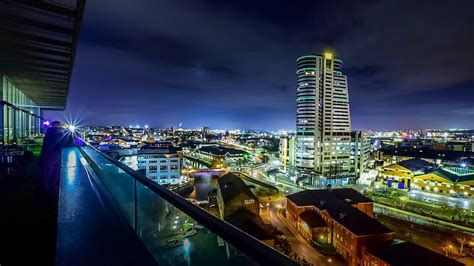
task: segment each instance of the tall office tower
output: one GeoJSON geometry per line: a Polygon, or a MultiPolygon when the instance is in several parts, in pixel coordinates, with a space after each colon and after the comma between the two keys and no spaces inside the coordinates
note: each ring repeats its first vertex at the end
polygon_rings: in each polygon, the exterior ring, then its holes
{"type": "Polygon", "coordinates": [[[351,130],[348,94],[347,78],[342,72],[342,61],[334,58],[332,53],[325,53],[321,55],[305,55],[297,59],[297,146],[296,165],[298,170],[310,173],[318,173],[331,178],[348,176],[350,170],[350,152],[351,130]]]}

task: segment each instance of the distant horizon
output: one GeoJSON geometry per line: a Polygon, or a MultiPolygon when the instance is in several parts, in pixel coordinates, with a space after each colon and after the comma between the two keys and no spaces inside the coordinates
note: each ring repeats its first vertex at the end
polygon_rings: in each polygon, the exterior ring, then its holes
{"type": "MultiPolygon", "coordinates": [[[[228,131],[237,130],[244,131],[267,132],[278,132],[283,131],[290,132],[295,132],[295,129],[266,129],[268,130],[262,129],[236,128],[217,128],[219,127],[214,128],[206,125],[202,125],[197,127],[178,127],[176,126],[173,128],[178,129],[178,128],[186,130],[200,130],[201,126],[207,126],[211,130],[221,130],[228,131]]],[[[399,128],[401,129],[351,129],[351,131],[378,131],[376,132],[385,131],[414,131],[420,130],[443,131],[474,131],[474,128],[429,128],[409,129],[405,129],[399,128]]],[[[124,128],[136,128],[137,125],[132,125],[106,124],[100,124],[96,125],[78,125],[81,127],[111,127],[118,126],[124,128]]],[[[148,129],[168,129],[174,126],[155,127],[146,124],[142,125],[138,125],[140,130],[146,127],[144,126],[148,126],[148,129]]]]}

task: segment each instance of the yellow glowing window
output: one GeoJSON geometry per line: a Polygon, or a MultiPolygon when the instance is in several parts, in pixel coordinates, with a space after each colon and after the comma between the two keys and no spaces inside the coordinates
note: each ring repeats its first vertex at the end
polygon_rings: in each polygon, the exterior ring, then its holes
{"type": "Polygon", "coordinates": [[[328,59],[332,59],[333,57],[334,56],[330,53],[325,53],[325,58],[328,59]]]}

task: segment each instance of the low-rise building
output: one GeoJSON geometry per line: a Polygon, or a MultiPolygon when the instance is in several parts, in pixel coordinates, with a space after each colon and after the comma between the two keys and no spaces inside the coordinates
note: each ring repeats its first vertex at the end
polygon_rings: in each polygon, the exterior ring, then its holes
{"type": "Polygon", "coordinates": [[[454,196],[459,195],[457,196],[472,197],[474,194],[474,170],[466,167],[443,167],[431,172],[423,175],[415,176],[413,180],[412,190],[413,189],[442,194],[448,194],[454,196]]]}
{"type": "Polygon", "coordinates": [[[234,161],[250,156],[246,151],[217,145],[218,144],[209,144],[211,145],[203,144],[198,145],[196,150],[199,154],[205,158],[210,161],[223,161],[227,160],[234,161]]]}
{"type": "Polygon", "coordinates": [[[179,181],[181,175],[182,157],[182,153],[180,149],[167,142],[156,142],[156,143],[143,146],[138,150],[137,163],[138,170],[144,173],[149,178],[161,184],[166,184],[179,181]]]}
{"type": "Polygon", "coordinates": [[[393,187],[401,189],[410,189],[412,185],[413,178],[435,170],[436,166],[429,162],[418,158],[414,158],[416,159],[412,159],[401,161],[401,162],[385,166],[379,168],[379,180],[380,180],[389,187],[393,187]]]}
{"type": "Polygon", "coordinates": [[[410,242],[396,240],[384,245],[369,246],[363,249],[363,253],[362,256],[363,266],[371,266],[375,265],[380,266],[405,266],[409,265],[418,266],[430,266],[434,265],[453,266],[462,266],[464,264],[435,252],[410,242]]]}
{"type": "Polygon", "coordinates": [[[449,195],[471,197],[474,195],[474,170],[468,167],[453,167],[449,166],[443,167],[438,167],[422,159],[411,159],[380,168],[378,180],[389,187],[401,189],[416,190],[449,195]]]}
{"type": "Polygon", "coordinates": [[[257,215],[259,215],[260,205],[258,200],[247,185],[243,182],[241,178],[236,175],[232,173],[228,173],[218,178],[217,201],[221,218],[223,219],[234,212],[243,207],[244,208],[257,215]]]}
{"type": "MultiPolygon", "coordinates": [[[[222,219],[226,221],[263,242],[271,246],[275,245],[275,239],[272,233],[272,226],[264,223],[264,222],[260,216],[260,204],[258,200],[247,185],[243,182],[241,178],[232,173],[228,173],[218,178],[217,201],[220,215],[222,219]]],[[[227,254],[239,254],[239,252],[232,248],[226,245],[227,254]]]]}
{"type": "Polygon", "coordinates": [[[350,265],[360,265],[362,262],[362,253],[363,247],[370,243],[371,244],[381,243],[392,240],[395,233],[381,224],[373,218],[373,201],[354,190],[349,188],[329,189],[325,190],[308,190],[287,196],[286,215],[287,222],[302,234],[308,240],[322,240],[332,244],[338,252],[347,260],[350,265]]]}

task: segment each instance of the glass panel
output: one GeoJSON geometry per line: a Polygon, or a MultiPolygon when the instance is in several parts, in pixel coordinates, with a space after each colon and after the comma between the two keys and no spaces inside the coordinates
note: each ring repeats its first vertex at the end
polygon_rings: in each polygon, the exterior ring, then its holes
{"type": "Polygon", "coordinates": [[[115,199],[124,215],[133,227],[135,224],[135,181],[128,174],[105,158],[105,157],[91,148],[87,147],[83,147],[82,149],[96,164],[91,166],[104,184],[105,186],[115,199]]]}
{"type": "Polygon", "coordinates": [[[207,228],[201,225],[167,201],[154,191],[139,181],[106,158],[103,154],[89,147],[81,148],[93,163],[90,164],[97,176],[102,180],[106,187],[117,200],[137,234],[160,265],[258,265],[255,261],[226,242],[207,228]]]}
{"type": "Polygon", "coordinates": [[[258,265],[254,261],[228,244],[209,230],[205,228],[159,196],[153,191],[137,181],[137,233],[160,265],[243,265],[258,265]]]}

